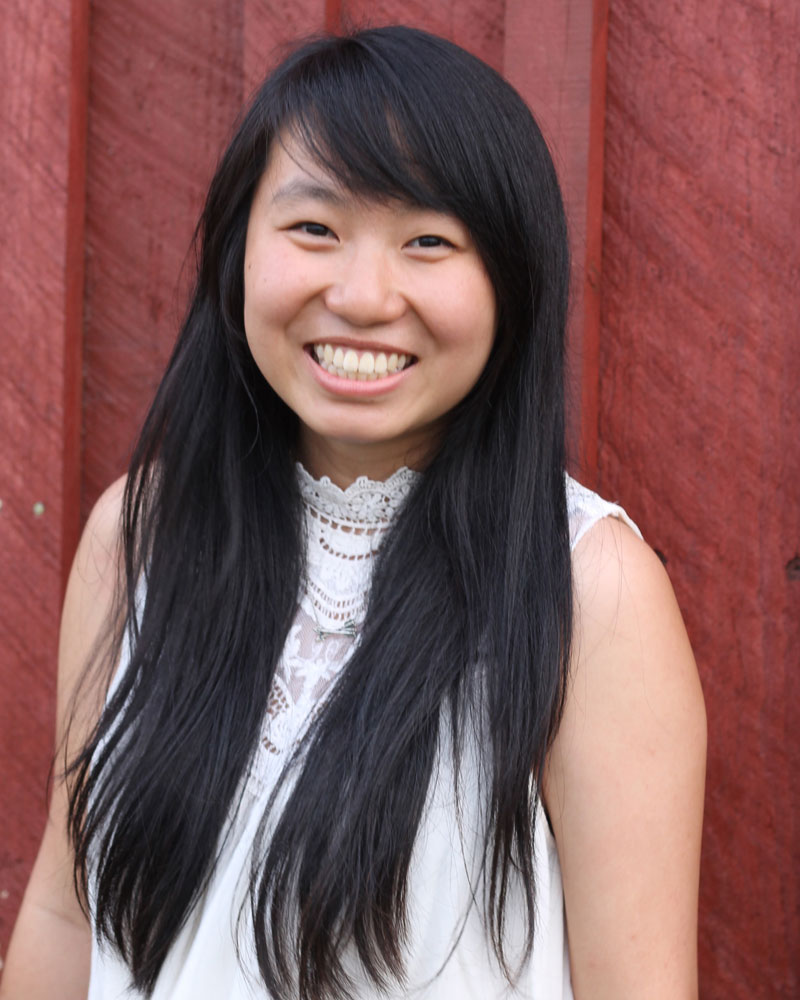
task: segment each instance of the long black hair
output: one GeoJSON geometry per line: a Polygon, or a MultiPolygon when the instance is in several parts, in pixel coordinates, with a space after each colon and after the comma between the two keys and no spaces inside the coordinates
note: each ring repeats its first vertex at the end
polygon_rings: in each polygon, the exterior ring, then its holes
{"type": "Polygon", "coordinates": [[[356,649],[302,743],[290,789],[255,860],[250,893],[259,970],[271,995],[319,999],[348,995],[341,949],[351,944],[376,985],[402,977],[409,864],[446,723],[458,758],[466,721],[478,719],[487,785],[484,873],[487,925],[499,962],[511,978],[502,928],[510,883],[518,879],[526,901],[528,954],[533,940],[535,787],[562,708],[572,623],[571,575],[564,477],[564,340],[569,264],[562,200],[550,156],[529,109],[509,84],[481,61],[445,40],[406,27],[388,27],[312,41],[295,51],[266,80],[243,117],[212,182],[198,231],[198,275],[189,310],[134,453],[123,503],[124,579],[120,587],[122,612],[109,664],[127,643],[131,652],[91,738],[71,766],[70,826],[79,885],[91,898],[96,932],[121,951],[138,989],[151,993],[168,951],[211,878],[261,732],[275,669],[301,593],[304,568],[302,509],[294,465],[297,419],[266,383],[249,353],[243,326],[243,259],[250,204],[276,136],[289,134],[352,192],[452,212],[468,226],[494,287],[498,320],[494,347],[479,382],[450,415],[444,438],[385,539],[373,575],[367,617],[356,649]]]}

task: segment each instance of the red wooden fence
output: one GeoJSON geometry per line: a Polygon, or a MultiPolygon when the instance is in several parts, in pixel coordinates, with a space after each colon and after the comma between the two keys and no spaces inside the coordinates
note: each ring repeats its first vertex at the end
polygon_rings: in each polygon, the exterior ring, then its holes
{"type": "Polygon", "coordinates": [[[800,473],[798,391],[800,383],[798,232],[800,228],[798,65],[800,10],[794,0],[755,4],[741,0],[636,0],[517,0],[380,0],[376,2],[261,0],[30,0],[0,10],[2,109],[0,259],[2,323],[0,491],[0,759],[4,796],[0,819],[0,955],[6,943],[41,828],[51,744],[58,611],[64,579],[84,515],[104,486],[123,470],[135,431],[169,350],[184,303],[186,252],[206,185],[237,110],[286,40],[349,22],[406,21],[451,37],[506,73],[538,113],[558,155],[576,252],[570,350],[575,381],[574,424],[584,480],[625,503],[667,562],[698,657],[710,715],[710,759],[701,896],[701,995],[712,1000],[798,996],[797,792],[800,641],[800,473]]]}

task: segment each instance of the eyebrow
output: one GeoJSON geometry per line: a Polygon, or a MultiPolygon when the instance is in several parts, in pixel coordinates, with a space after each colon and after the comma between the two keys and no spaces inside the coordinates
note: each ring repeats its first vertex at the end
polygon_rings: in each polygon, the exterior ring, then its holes
{"type": "Polygon", "coordinates": [[[338,206],[342,206],[348,199],[343,193],[332,187],[316,181],[299,178],[290,181],[279,188],[273,195],[272,200],[273,204],[290,201],[309,199],[338,206]]]}

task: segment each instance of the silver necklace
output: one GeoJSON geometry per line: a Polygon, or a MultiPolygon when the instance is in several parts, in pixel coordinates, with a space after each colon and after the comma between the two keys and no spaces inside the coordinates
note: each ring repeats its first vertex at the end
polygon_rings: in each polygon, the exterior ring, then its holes
{"type": "Polygon", "coordinates": [[[334,637],[343,637],[354,638],[358,635],[359,623],[353,618],[348,618],[341,626],[329,628],[322,626],[318,619],[314,605],[313,599],[310,594],[307,594],[308,602],[314,622],[315,641],[320,642],[327,638],[334,637]]]}
{"type": "Polygon", "coordinates": [[[314,626],[314,630],[316,641],[321,641],[329,637],[340,636],[355,638],[358,633],[358,625],[355,620],[351,618],[345,621],[341,627],[333,629],[324,628],[317,622],[314,626]]]}

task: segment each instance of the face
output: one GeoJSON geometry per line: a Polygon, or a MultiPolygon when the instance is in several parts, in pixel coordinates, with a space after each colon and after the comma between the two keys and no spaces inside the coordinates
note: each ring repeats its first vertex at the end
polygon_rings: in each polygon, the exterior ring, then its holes
{"type": "Polygon", "coordinates": [[[496,313],[493,288],[466,227],[455,217],[407,204],[363,200],[346,191],[296,144],[276,141],[254,198],[248,226],[245,256],[245,331],[253,358],[270,385],[300,419],[300,455],[314,475],[331,474],[330,462],[352,469],[350,479],[361,473],[381,478],[403,464],[420,465],[436,444],[448,413],[472,388],[486,364],[494,340],[496,313]]]}

